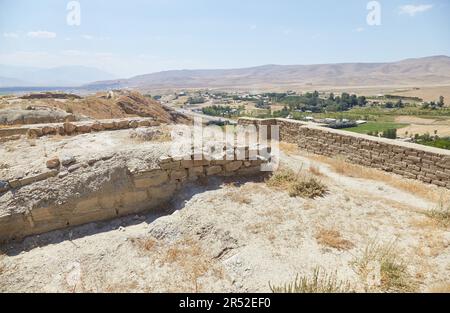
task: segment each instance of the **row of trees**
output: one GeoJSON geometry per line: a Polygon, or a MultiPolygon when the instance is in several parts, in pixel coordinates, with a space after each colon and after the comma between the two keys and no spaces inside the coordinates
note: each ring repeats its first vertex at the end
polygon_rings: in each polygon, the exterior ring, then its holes
{"type": "Polygon", "coordinates": [[[214,106],[204,107],[202,110],[203,114],[209,115],[212,116],[217,116],[226,117],[230,118],[234,116],[240,116],[241,112],[245,110],[245,106],[240,106],[237,108],[233,108],[229,106],[224,106],[212,105],[214,106]]]}
{"type": "Polygon", "coordinates": [[[373,136],[377,137],[380,137],[392,139],[396,139],[397,137],[397,129],[393,128],[382,131],[381,133],[377,131],[371,132],[370,132],[367,134],[373,136]]]}
{"type": "Polygon", "coordinates": [[[341,96],[335,96],[334,93],[330,93],[328,97],[324,98],[320,97],[318,92],[314,91],[313,93],[306,93],[305,95],[297,96],[290,96],[284,97],[280,102],[284,104],[292,111],[296,110],[316,112],[322,112],[326,111],[335,112],[345,111],[357,106],[361,107],[366,105],[367,101],[366,97],[362,96],[358,97],[357,95],[346,93],[342,93],[341,96]]]}
{"type": "Polygon", "coordinates": [[[429,102],[425,102],[423,105],[423,108],[426,109],[436,109],[443,108],[445,106],[444,97],[442,96],[440,96],[438,102],[433,101],[429,102]]]}

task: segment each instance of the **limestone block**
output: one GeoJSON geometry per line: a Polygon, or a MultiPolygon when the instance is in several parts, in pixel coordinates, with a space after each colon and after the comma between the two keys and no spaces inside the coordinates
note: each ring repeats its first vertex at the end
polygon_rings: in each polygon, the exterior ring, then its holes
{"type": "Polygon", "coordinates": [[[179,181],[181,182],[186,180],[188,176],[188,171],[185,169],[180,170],[173,171],[170,173],[170,177],[172,181],[179,181]]]}
{"type": "Polygon", "coordinates": [[[179,169],[180,167],[181,162],[179,161],[173,161],[169,163],[164,163],[160,164],[160,167],[165,170],[172,170],[179,169]]]}
{"type": "Polygon", "coordinates": [[[111,121],[111,122],[102,121],[101,123],[103,128],[107,130],[111,130],[114,129],[115,125],[114,126],[114,122],[111,121]]]}
{"type": "Polygon", "coordinates": [[[44,136],[47,135],[52,135],[57,133],[57,129],[55,127],[51,126],[44,126],[42,129],[42,133],[44,136]]]}
{"type": "Polygon", "coordinates": [[[222,167],[220,166],[209,166],[211,167],[206,167],[206,172],[207,176],[217,175],[218,174],[222,172],[222,167]]]}
{"type": "Polygon", "coordinates": [[[137,189],[138,188],[146,188],[156,186],[158,186],[168,181],[169,179],[168,173],[165,171],[151,171],[153,172],[142,173],[135,175],[134,179],[134,183],[137,189]]]}
{"type": "Polygon", "coordinates": [[[432,184],[442,187],[446,187],[447,183],[443,181],[435,180],[434,181],[433,179],[432,184]]]}
{"type": "Polygon", "coordinates": [[[93,127],[91,127],[93,131],[100,131],[104,130],[104,128],[102,124],[98,122],[96,122],[91,126],[93,127]]]}
{"type": "Polygon", "coordinates": [[[76,204],[74,211],[72,213],[73,215],[84,214],[88,213],[91,211],[97,210],[99,207],[99,202],[97,197],[96,197],[88,199],[82,200],[76,204]]]}
{"type": "Polygon", "coordinates": [[[232,172],[236,171],[242,166],[243,162],[241,161],[234,161],[225,165],[224,167],[227,172],[232,172]]]}
{"type": "Polygon", "coordinates": [[[27,137],[31,139],[34,139],[43,136],[43,133],[41,128],[29,128],[27,132],[27,137]]]}
{"type": "Polygon", "coordinates": [[[147,192],[145,191],[137,191],[133,192],[128,192],[122,195],[122,202],[124,206],[126,206],[133,205],[138,203],[145,202],[148,198],[147,192]]]}
{"type": "Polygon", "coordinates": [[[74,133],[77,128],[74,124],[66,122],[66,123],[63,124],[64,130],[67,135],[70,135],[74,133]]]}
{"type": "Polygon", "coordinates": [[[77,125],[76,130],[77,132],[82,133],[90,133],[91,131],[91,126],[87,124],[83,125],[77,125]]]}
{"type": "Polygon", "coordinates": [[[148,189],[148,193],[151,199],[155,199],[166,200],[170,199],[176,191],[177,185],[173,183],[167,183],[169,184],[164,184],[157,187],[155,187],[148,189]]]}
{"type": "Polygon", "coordinates": [[[189,168],[189,177],[191,177],[196,178],[201,177],[205,175],[204,172],[204,168],[202,167],[191,167],[193,168],[189,168]]]}

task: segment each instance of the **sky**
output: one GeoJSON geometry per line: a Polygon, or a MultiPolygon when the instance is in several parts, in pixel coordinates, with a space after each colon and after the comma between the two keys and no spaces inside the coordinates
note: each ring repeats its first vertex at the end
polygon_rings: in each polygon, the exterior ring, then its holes
{"type": "Polygon", "coordinates": [[[111,1],[101,0],[0,0],[0,64],[41,67],[53,67],[69,65],[81,65],[94,67],[110,72],[118,78],[173,69],[234,68],[255,66],[267,64],[313,64],[351,62],[381,62],[436,55],[450,55],[450,0],[389,0],[371,1],[379,5],[379,11],[370,0],[336,0],[146,0],[111,1]]]}

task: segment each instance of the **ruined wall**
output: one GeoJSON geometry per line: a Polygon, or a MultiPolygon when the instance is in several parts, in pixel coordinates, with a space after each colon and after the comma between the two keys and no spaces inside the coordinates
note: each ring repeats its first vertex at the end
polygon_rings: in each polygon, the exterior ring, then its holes
{"type": "Polygon", "coordinates": [[[410,179],[415,179],[442,187],[450,188],[450,151],[420,145],[353,133],[341,130],[336,130],[302,122],[285,119],[272,119],[268,120],[250,119],[239,119],[239,125],[279,125],[280,141],[297,144],[302,149],[309,152],[330,157],[342,156],[349,161],[353,163],[394,173],[410,179]]]}
{"type": "Polygon", "coordinates": [[[73,122],[57,123],[43,124],[25,125],[20,127],[2,128],[0,130],[0,142],[3,142],[20,139],[20,135],[27,135],[28,138],[37,138],[49,135],[57,135],[66,136],[103,131],[110,131],[140,127],[159,126],[161,123],[152,118],[124,118],[120,119],[109,119],[81,122],[73,122]]]}
{"type": "Polygon", "coordinates": [[[240,148],[232,148],[234,156],[231,160],[209,160],[205,158],[195,161],[192,155],[190,160],[177,160],[169,156],[163,156],[158,161],[158,166],[132,172],[126,167],[113,165],[119,163],[114,158],[109,160],[96,160],[97,166],[93,162],[79,165],[84,169],[82,174],[70,177],[58,177],[58,169],[53,170],[35,179],[26,179],[9,182],[9,188],[0,192],[1,200],[10,199],[18,206],[8,211],[0,211],[0,242],[16,239],[20,239],[27,236],[87,223],[105,220],[160,208],[164,204],[168,202],[180,188],[189,182],[193,182],[213,176],[244,176],[260,174],[261,165],[266,162],[262,157],[255,160],[237,160],[240,153],[240,148]],[[27,194],[36,195],[42,199],[37,204],[20,197],[19,191],[27,194]],[[92,188],[91,181],[97,178],[103,182],[98,187],[92,188]],[[66,189],[63,194],[72,194],[68,199],[60,197],[62,189],[66,189]],[[45,196],[41,193],[45,188],[45,196]]]}

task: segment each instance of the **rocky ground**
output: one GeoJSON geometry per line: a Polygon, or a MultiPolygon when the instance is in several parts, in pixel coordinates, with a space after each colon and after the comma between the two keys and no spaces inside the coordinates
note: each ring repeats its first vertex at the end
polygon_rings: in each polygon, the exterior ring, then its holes
{"type": "MultiPolygon", "coordinates": [[[[1,246],[0,265],[0,291],[47,292],[270,292],[270,285],[277,286],[292,282],[297,277],[311,277],[317,267],[354,291],[449,291],[450,279],[450,232],[448,227],[427,213],[436,208],[438,200],[449,196],[448,190],[412,182],[415,187],[420,184],[421,192],[415,192],[407,187],[409,181],[395,177],[382,180],[383,175],[371,175],[361,178],[337,170],[332,161],[303,154],[289,147],[281,156],[283,166],[315,177],[325,184],[328,191],[324,196],[313,199],[290,197],[286,191],[269,188],[264,179],[247,180],[230,178],[225,180],[215,179],[203,184],[188,185],[158,214],[152,213],[126,217],[107,222],[95,223],[27,238],[22,242],[1,246]],[[402,279],[387,281],[385,276],[377,279],[381,269],[376,270],[379,258],[372,248],[389,246],[392,266],[402,279]]],[[[86,147],[97,147],[96,139],[108,144],[105,138],[86,139],[86,147]]],[[[65,144],[66,149],[70,149],[70,143],[65,144]]],[[[381,273],[385,270],[382,263],[381,273]]]]}
{"type": "Polygon", "coordinates": [[[185,123],[189,118],[176,112],[170,108],[162,105],[156,101],[135,91],[123,90],[119,91],[102,92],[82,97],[70,94],[52,93],[39,93],[27,95],[21,97],[15,96],[0,96],[0,127],[30,124],[49,123],[53,123],[76,120],[80,121],[96,119],[106,119],[136,117],[151,117],[159,122],[166,123],[185,123]]]}

